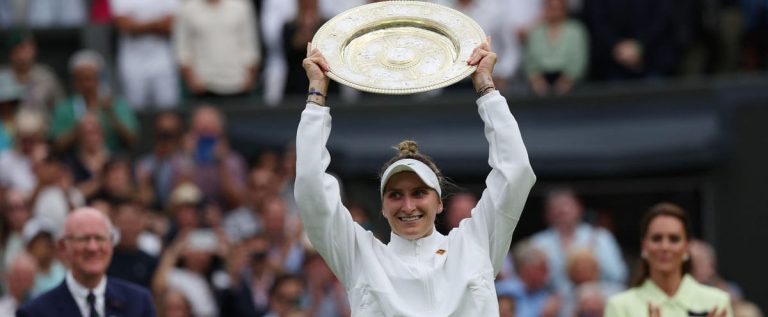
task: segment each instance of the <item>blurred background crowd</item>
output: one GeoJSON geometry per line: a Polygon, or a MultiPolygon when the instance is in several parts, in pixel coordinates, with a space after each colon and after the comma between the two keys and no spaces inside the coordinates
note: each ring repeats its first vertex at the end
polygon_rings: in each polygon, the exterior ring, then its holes
{"type": "MultiPolygon", "coordinates": [[[[58,258],[56,242],[68,212],[77,206],[92,205],[111,217],[121,235],[108,274],[151,288],[161,316],[350,316],[346,292],[304,237],[293,197],[295,153],[291,144],[247,150],[230,141],[228,121],[239,112],[226,112],[227,107],[281,108],[294,99],[300,107],[308,85],[300,62],[317,28],[337,14],[367,1],[357,0],[0,0],[0,32],[3,46],[0,67],[0,280],[0,316],[10,316],[15,306],[60,284],[67,269],[58,258]]],[[[499,58],[495,73],[496,86],[506,95],[534,98],[570,94],[591,83],[631,81],[662,81],[666,79],[764,71],[768,57],[768,1],[752,0],[436,0],[474,18],[492,38],[499,58]]],[[[618,228],[586,207],[571,187],[539,189],[539,198],[526,207],[525,217],[542,218],[537,228],[517,234],[506,265],[496,282],[502,316],[601,316],[606,298],[626,288],[638,254],[614,237],[618,228]]],[[[735,282],[720,277],[715,249],[707,241],[698,240],[690,247],[694,278],[730,293],[738,316],[763,316],[735,282]]],[[[436,227],[446,233],[468,215],[480,192],[468,190],[451,194],[436,227]]],[[[379,234],[383,232],[377,204],[365,205],[352,188],[345,197],[357,223],[379,234]]],[[[332,88],[342,104],[364,104],[361,92],[339,86],[332,88]]],[[[444,89],[472,95],[471,86],[461,83],[444,89]]],[[[446,91],[433,91],[417,98],[432,98],[446,91]]]]}

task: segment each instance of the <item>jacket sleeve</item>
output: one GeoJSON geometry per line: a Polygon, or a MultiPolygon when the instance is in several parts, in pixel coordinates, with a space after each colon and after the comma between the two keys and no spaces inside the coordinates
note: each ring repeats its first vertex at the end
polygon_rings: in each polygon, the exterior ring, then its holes
{"type": "Polygon", "coordinates": [[[536,178],[531,167],[525,147],[516,121],[509,110],[506,100],[496,91],[481,97],[477,102],[479,109],[479,113],[485,125],[484,132],[489,145],[489,155],[488,162],[492,169],[486,180],[486,187],[477,205],[472,211],[472,216],[460,225],[461,231],[465,238],[476,239],[481,248],[487,248],[494,271],[494,276],[501,270],[505,256],[508,252],[514,230],[518,222],[530,190],[534,183],[536,178]]]}
{"type": "Polygon", "coordinates": [[[325,172],[331,160],[326,145],[331,129],[331,117],[329,113],[329,108],[308,103],[302,114],[297,133],[296,148],[296,176],[294,193],[296,201],[305,230],[313,246],[325,260],[331,269],[344,285],[348,285],[354,263],[353,259],[356,248],[356,230],[364,230],[353,221],[349,212],[342,204],[339,185],[337,179],[325,172]]]}

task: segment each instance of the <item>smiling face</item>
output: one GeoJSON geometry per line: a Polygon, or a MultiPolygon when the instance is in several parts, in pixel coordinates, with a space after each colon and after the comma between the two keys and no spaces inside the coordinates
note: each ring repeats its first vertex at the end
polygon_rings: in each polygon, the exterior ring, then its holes
{"type": "Polygon", "coordinates": [[[110,262],[113,250],[109,224],[107,218],[97,210],[90,208],[82,208],[70,214],[65,225],[65,236],[60,243],[60,248],[71,268],[73,275],[77,281],[85,286],[95,286],[105,273],[110,262]]]}
{"type": "Polygon", "coordinates": [[[443,208],[442,202],[436,191],[428,186],[413,172],[402,172],[391,176],[385,187],[382,199],[383,203],[382,210],[384,216],[388,221],[393,232],[404,239],[413,240],[427,236],[432,233],[436,216],[443,208]]]}
{"type": "Polygon", "coordinates": [[[642,248],[649,266],[651,275],[658,274],[682,274],[682,266],[688,247],[688,238],[685,233],[684,224],[678,219],[674,217],[666,215],[660,215],[653,219],[648,226],[648,230],[643,240],[642,248]]]}

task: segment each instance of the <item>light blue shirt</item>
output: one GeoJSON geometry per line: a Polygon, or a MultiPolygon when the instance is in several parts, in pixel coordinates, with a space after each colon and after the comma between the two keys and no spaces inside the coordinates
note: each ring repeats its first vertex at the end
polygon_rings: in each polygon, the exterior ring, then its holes
{"type": "MultiPolygon", "coordinates": [[[[570,249],[587,248],[592,251],[600,267],[602,281],[616,283],[625,284],[627,276],[627,268],[622,256],[621,251],[612,234],[605,230],[582,222],[576,229],[570,249]]],[[[569,289],[571,284],[566,271],[566,263],[568,255],[568,250],[563,249],[559,232],[551,228],[536,234],[531,238],[535,246],[540,249],[547,255],[550,274],[550,282],[557,290],[569,289]]]]}
{"type": "Polygon", "coordinates": [[[542,310],[547,301],[553,294],[546,289],[542,289],[529,293],[522,282],[517,279],[508,279],[496,283],[496,291],[499,296],[512,296],[515,300],[515,316],[520,317],[539,317],[542,310]]]}

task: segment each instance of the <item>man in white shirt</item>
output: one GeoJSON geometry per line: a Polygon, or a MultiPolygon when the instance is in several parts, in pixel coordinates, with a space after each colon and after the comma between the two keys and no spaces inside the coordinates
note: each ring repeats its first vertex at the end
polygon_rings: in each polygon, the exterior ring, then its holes
{"type": "Polygon", "coordinates": [[[175,49],[185,83],[189,91],[196,96],[211,95],[231,96],[250,92],[255,86],[257,73],[261,60],[255,13],[251,3],[244,0],[188,0],[183,3],[175,20],[173,37],[175,49]]]}
{"type": "Polygon", "coordinates": [[[170,40],[174,16],[179,6],[180,0],[111,0],[111,10],[115,17],[115,24],[120,33],[118,57],[118,67],[125,95],[134,109],[143,109],[149,106],[154,106],[164,109],[176,106],[179,101],[179,92],[176,65],[170,40]]]}
{"type": "Polygon", "coordinates": [[[65,280],[57,287],[41,295],[25,305],[16,312],[17,317],[30,316],[68,316],[101,317],[117,315],[122,316],[155,316],[155,311],[150,294],[147,290],[134,284],[113,278],[107,278],[106,271],[111,260],[115,241],[113,227],[109,219],[98,210],[86,207],[74,210],[67,218],[63,235],[58,243],[59,248],[70,267],[65,280]]]}
{"type": "Polygon", "coordinates": [[[13,259],[10,264],[7,272],[5,272],[6,288],[7,292],[4,296],[0,297],[0,316],[13,316],[18,306],[24,303],[29,297],[29,293],[34,284],[37,265],[34,259],[28,253],[19,253],[13,259]]]}

